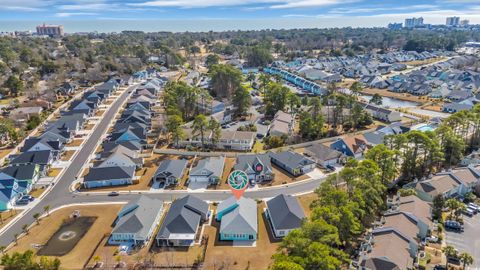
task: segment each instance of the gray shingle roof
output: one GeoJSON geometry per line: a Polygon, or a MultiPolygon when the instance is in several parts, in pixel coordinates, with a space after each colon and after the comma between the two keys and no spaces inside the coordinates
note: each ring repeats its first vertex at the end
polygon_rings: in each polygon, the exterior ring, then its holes
{"type": "Polygon", "coordinates": [[[285,165],[291,168],[296,168],[315,163],[310,159],[309,159],[298,153],[291,151],[282,151],[284,152],[274,153],[270,153],[270,156],[285,165]]]}
{"type": "Polygon", "coordinates": [[[160,174],[164,175],[166,177],[172,176],[178,179],[182,177],[185,169],[187,165],[187,160],[172,160],[168,159],[161,162],[155,173],[155,177],[159,175],[160,174]]]}
{"type": "Polygon", "coordinates": [[[160,210],[161,212],[163,202],[159,200],[153,199],[146,196],[141,196],[141,197],[130,203],[127,205],[131,208],[133,203],[137,207],[132,211],[123,216],[118,219],[114,229],[113,229],[112,233],[131,233],[136,235],[136,237],[146,238],[148,237],[148,233],[153,225],[158,214],[160,210]]]}
{"type": "Polygon", "coordinates": [[[294,229],[300,227],[304,218],[305,218],[305,214],[297,199],[295,197],[288,195],[280,194],[270,200],[266,202],[270,215],[270,217],[273,222],[275,229],[279,230],[294,229]]]}
{"type": "MultiPolygon", "coordinates": [[[[223,216],[221,221],[220,232],[246,234],[258,233],[257,210],[257,206],[256,202],[252,199],[241,197],[239,201],[233,202],[239,205],[235,209],[228,213],[223,216]]],[[[232,201],[227,199],[229,203],[232,201]]]]}
{"type": "Polygon", "coordinates": [[[208,157],[210,158],[203,159],[198,162],[197,166],[192,169],[190,173],[190,175],[196,175],[205,169],[211,172],[211,176],[212,175],[219,178],[222,176],[224,166],[225,158],[223,157],[208,157]]]}
{"type": "Polygon", "coordinates": [[[84,178],[84,182],[93,181],[111,180],[120,179],[131,179],[134,177],[135,171],[135,167],[97,167],[95,168],[90,168],[90,169],[88,173],[84,178]]]}
{"type": "Polygon", "coordinates": [[[175,200],[172,204],[166,216],[156,237],[158,239],[162,239],[169,238],[171,234],[192,234],[196,233],[197,228],[201,220],[207,217],[209,207],[207,203],[191,195],[189,195],[179,199],[175,200]]]}
{"type": "Polygon", "coordinates": [[[3,168],[0,172],[2,172],[13,177],[14,178],[18,180],[30,180],[34,177],[35,170],[38,165],[34,164],[25,164],[27,165],[10,166],[3,168]]]}
{"type": "Polygon", "coordinates": [[[326,161],[327,160],[337,159],[341,157],[343,155],[342,153],[324,145],[319,143],[310,146],[305,149],[307,151],[314,157],[320,160],[326,161]]]}
{"type": "Polygon", "coordinates": [[[247,173],[251,173],[255,172],[254,170],[254,166],[260,162],[263,166],[262,174],[268,171],[270,171],[271,173],[272,169],[271,162],[269,154],[258,154],[254,155],[238,155],[236,163],[234,167],[235,170],[241,170],[246,172],[247,173]]]}

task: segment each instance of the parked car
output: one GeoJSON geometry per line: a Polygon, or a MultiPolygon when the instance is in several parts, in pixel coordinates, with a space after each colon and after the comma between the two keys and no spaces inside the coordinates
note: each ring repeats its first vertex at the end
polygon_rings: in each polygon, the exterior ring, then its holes
{"type": "Polygon", "coordinates": [[[463,231],[464,229],[463,225],[456,221],[451,220],[447,220],[446,222],[445,220],[444,226],[446,230],[459,231],[463,231]]]}
{"type": "Polygon", "coordinates": [[[30,203],[30,200],[22,198],[21,198],[16,201],[16,205],[26,205],[30,203]]]}
{"type": "Polygon", "coordinates": [[[327,165],[326,168],[331,171],[335,171],[337,169],[332,165],[327,165]]]}
{"type": "Polygon", "coordinates": [[[474,211],[470,210],[472,209],[465,208],[467,209],[463,210],[463,214],[469,217],[471,217],[475,214],[474,211]]]}
{"type": "Polygon", "coordinates": [[[119,193],[115,191],[113,191],[109,193],[108,196],[119,196],[119,193]]]}
{"type": "Polygon", "coordinates": [[[25,195],[21,198],[24,199],[26,199],[30,201],[32,201],[36,198],[30,195],[25,195]]]}
{"type": "Polygon", "coordinates": [[[446,269],[445,265],[435,265],[433,269],[434,270],[446,270],[446,269]]]}
{"type": "Polygon", "coordinates": [[[474,213],[472,214],[477,214],[478,212],[477,208],[469,206],[468,205],[466,209],[471,211],[474,213]]]}
{"type": "Polygon", "coordinates": [[[474,203],[470,203],[466,206],[469,207],[476,209],[476,212],[480,212],[480,206],[474,203]]]}

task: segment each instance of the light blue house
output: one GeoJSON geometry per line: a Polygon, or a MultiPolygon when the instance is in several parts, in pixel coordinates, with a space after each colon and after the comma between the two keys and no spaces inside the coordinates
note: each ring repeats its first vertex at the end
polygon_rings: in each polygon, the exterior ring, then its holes
{"type": "Polygon", "coordinates": [[[257,203],[252,199],[245,198],[243,197],[238,200],[232,196],[218,205],[217,210],[216,220],[221,222],[219,234],[220,234],[220,240],[235,241],[241,240],[248,241],[253,241],[257,239],[258,226],[257,215],[257,203]]]}
{"type": "Polygon", "coordinates": [[[115,226],[108,241],[109,244],[114,245],[120,245],[143,246],[148,243],[160,221],[161,215],[163,208],[163,201],[152,199],[146,196],[142,196],[137,199],[126,204],[120,211],[115,222],[115,226]]]}
{"type": "Polygon", "coordinates": [[[0,173],[0,211],[4,211],[12,208],[12,207],[15,203],[16,199],[20,196],[21,196],[21,192],[19,192],[19,187],[18,183],[14,178],[7,175],[3,173],[0,173]]]}

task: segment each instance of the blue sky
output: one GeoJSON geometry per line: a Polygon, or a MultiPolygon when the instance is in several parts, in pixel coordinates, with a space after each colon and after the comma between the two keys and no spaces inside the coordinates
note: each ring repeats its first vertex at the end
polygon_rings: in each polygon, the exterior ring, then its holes
{"type": "Polygon", "coordinates": [[[134,20],[187,20],[191,21],[210,20],[275,20],[320,21],[324,23],[326,27],[339,26],[383,26],[387,23],[395,21],[401,22],[408,16],[424,16],[426,23],[445,23],[445,17],[454,15],[468,19],[473,23],[480,23],[480,0],[344,0],[122,0],[0,0],[0,30],[4,30],[1,21],[32,21],[57,22],[73,20],[77,21],[134,20]]]}

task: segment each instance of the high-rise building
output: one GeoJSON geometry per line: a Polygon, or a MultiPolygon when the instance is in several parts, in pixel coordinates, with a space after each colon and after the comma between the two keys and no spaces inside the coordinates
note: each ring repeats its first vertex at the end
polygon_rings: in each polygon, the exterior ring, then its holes
{"type": "Polygon", "coordinates": [[[460,25],[460,17],[453,16],[455,17],[447,17],[446,20],[446,25],[449,26],[456,26],[460,25]]]}
{"type": "Polygon", "coordinates": [[[56,37],[63,36],[64,34],[64,30],[63,25],[48,25],[44,24],[36,27],[37,33],[39,35],[47,35],[51,37],[56,37]]]}
{"type": "Polygon", "coordinates": [[[423,21],[423,17],[415,18],[415,17],[413,18],[409,18],[405,19],[405,27],[408,28],[412,28],[419,27],[424,25],[423,21]]]}
{"type": "Polygon", "coordinates": [[[469,20],[465,19],[460,21],[460,25],[464,27],[469,25],[469,20]]]}
{"type": "Polygon", "coordinates": [[[388,29],[393,30],[400,30],[403,26],[403,24],[401,23],[389,23],[388,25],[388,29]]]}

